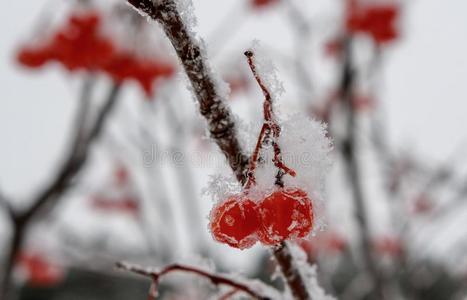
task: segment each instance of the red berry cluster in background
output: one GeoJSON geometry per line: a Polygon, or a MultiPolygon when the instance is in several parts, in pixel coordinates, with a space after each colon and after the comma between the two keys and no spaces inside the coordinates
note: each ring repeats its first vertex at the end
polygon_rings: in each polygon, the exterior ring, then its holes
{"type": "Polygon", "coordinates": [[[100,193],[94,195],[89,199],[91,207],[95,210],[107,213],[117,213],[126,214],[134,217],[138,217],[141,209],[141,204],[139,198],[132,192],[132,183],[128,169],[124,164],[117,162],[113,171],[113,178],[112,187],[123,193],[117,196],[113,195],[107,195],[100,193]]]}
{"type": "Polygon", "coordinates": [[[342,253],[348,246],[346,240],[338,233],[332,230],[329,230],[316,236],[311,239],[304,240],[300,240],[298,244],[305,252],[309,261],[311,262],[316,261],[318,255],[334,256],[342,253]]]}
{"type": "Polygon", "coordinates": [[[140,85],[148,97],[154,95],[153,84],[155,79],[174,75],[174,65],[153,59],[139,57],[132,53],[118,48],[111,39],[101,34],[100,29],[102,21],[101,15],[96,11],[73,13],[64,25],[60,28],[44,43],[40,45],[22,47],[17,54],[17,60],[21,65],[31,68],[39,68],[49,62],[58,62],[70,71],[84,70],[93,72],[100,71],[105,73],[118,83],[128,80],[134,80],[140,85]]]}
{"type": "Polygon", "coordinates": [[[295,188],[277,190],[258,202],[249,199],[247,195],[243,196],[235,196],[230,198],[214,207],[211,213],[211,219],[210,228],[215,240],[229,245],[236,248],[243,249],[253,246],[258,240],[266,245],[274,245],[289,239],[296,238],[302,238],[308,235],[312,229],[313,225],[313,213],[311,200],[303,190],[295,188]]]}
{"type": "Polygon", "coordinates": [[[55,265],[53,265],[40,255],[35,253],[22,252],[19,255],[16,262],[17,264],[26,274],[28,284],[32,286],[36,286],[47,287],[56,285],[63,280],[65,275],[63,269],[55,265]]]}
{"type": "Polygon", "coordinates": [[[396,26],[396,22],[400,13],[400,7],[395,3],[374,3],[364,4],[358,3],[358,0],[347,0],[346,28],[349,33],[362,33],[367,34],[372,37],[376,44],[380,45],[388,43],[398,38],[399,34],[396,26]]]}
{"type": "Polygon", "coordinates": [[[385,255],[391,257],[398,257],[402,256],[404,251],[403,248],[401,240],[397,237],[391,236],[382,236],[373,241],[373,247],[376,251],[377,253],[381,255],[385,255]]]}
{"type": "Polygon", "coordinates": [[[18,61],[24,65],[32,68],[41,66],[50,61],[56,61],[60,63],[70,71],[82,69],[89,70],[96,70],[107,63],[111,58],[115,50],[111,41],[99,35],[98,30],[101,20],[100,15],[96,12],[89,12],[87,13],[71,15],[65,25],[57,30],[46,43],[40,46],[32,47],[26,47],[20,50],[18,54],[18,61]]]}
{"type": "Polygon", "coordinates": [[[140,207],[139,206],[139,202],[137,198],[133,197],[124,197],[113,199],[115,198],[111,198],[100,196],[95,196],[91,198],[92,200],[92,207],[97,210],[108,212],[115,212],[126,213],[132,215],[138,215],[140,207]]]}
{"type": "Polygon", "coordinates": [[[278,0],[251,0],[251,5],[255,8],[264,8],[274,4],[280,1],[278,0]]]}

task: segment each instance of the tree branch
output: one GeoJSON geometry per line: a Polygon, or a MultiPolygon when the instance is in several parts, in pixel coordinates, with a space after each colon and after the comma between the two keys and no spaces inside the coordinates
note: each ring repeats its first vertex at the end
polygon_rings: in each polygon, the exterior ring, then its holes
{"type": "MultiPolygon", "coordinates": [[[[87,134],[83,136],[83,133],[76,133],[76,140],[72,143],[75,145],[66,161],[63,165],[55,180],[40,193],[33,202],[33,204],[27,211],[20,215],[20,219],[21,219],[27,222],[41,209],[47,205],[56,201],[63,192],[69,185],[74,177],[81,169],[87,160],[90,148],[92,144],[98,137],[102,131],[104,123],[107,117],[116,105],[120,88],[120,84],[114,84],[93,125],[87,134]]],[[[79,113],[86,114],[86,109],[81,109],[79,113]]],[[[84,117],[79,114],[77,118],[80,119],[84,117]]]]}
{"type": "Polygon", "coordinates": [[[208,279],[215,285],[226,285],[243,292],[251,296],[256,299],[267,300],[271,298],[256,291],[251,287],[244,283],[242,283],[228,277],[206,271],[193,266],[178,264],[171,264],[158,271],[123,262],[118,262],[116,265],[117,268],[150,278],[153,280],[153,288],[154,292],[157,292],[158,283],[161,277],[173,272],[179,272],[192,273],[208,279]]]}
{"type": "Polygon", "coordinates": [[[244,182],[245,178],[244,173],[246,167],[248,163],[248,158],[244,153],[236,136],[235,124],[230,111],[225,104],[224,96],[220,94],[213,76],[202,52],[200,43],[194,39],[177,9],[176,1],[172,0],[162,0],[158,1],[146,0],[128,0],[128,2],[140,11],[145,13],[160,24],[173,46],[184,68],[193,89],[199,105],[200,112],[206,119],[210,134],[226,157],[238,180],[244,182]]]}
{"type": "Polygon", "coordinates": [[[367,216],[364,192],[361,185],[361,174],[356,154],[357,150],[357,126],[356,113],[352,105],[353,93],[353,88],[355,80],[355,72],[353,69],[351,47],[351,37],[346,37],[344,43],[345,47],[343,57],[343,65],[340,90],[342,100],[347,112],[347,134],[342,144],[342,153],[346,164],[348,176],[350,182],[355,209],[355,216],[360,232],[360,247],[363,253],[366,271],[370,274],[374,284],[374,289],[379,299],[384,299],[383,294],[383,284],[381,276],[377,268],[377,265],[372,252],[371,237],[367,216]]]}
{"type": "Polygon", "coordinates": [[[311,300],[312,298],[307,289],[301,274],[297,268],[294,264],[294,259],[286,242],[282,242],[278,247],[273,249],[274,256],[280,267],[286,281],[295,299],[306,300],[311,300]]]}

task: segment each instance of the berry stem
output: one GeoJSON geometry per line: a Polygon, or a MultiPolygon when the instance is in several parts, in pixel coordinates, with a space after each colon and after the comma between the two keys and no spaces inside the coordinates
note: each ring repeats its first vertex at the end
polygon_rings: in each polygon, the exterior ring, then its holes
{"type": "Polygon", "coordinates": [[[282,179],[283,175],[288,174],[293,177],[296,176],[295,171],[286,166],[282,161],[281,150],[277,140],[280,135],[280,128],[274,114],[271,94],[258,74],[256,66],[253,60],[254,55],[253,51],[249,50],[244,53],[247,58],[247,60],[254,77],[261,89],[265,98],[263,105],[264,122],[261,130],[252,156],[250,160],[247,175],[247,181],[245,185],[245,189],[249,189],[255,182],[255,178],[254,173],[257,166],[258,157],[262,147],[268,139],[270,133],[272,133],[272,139],[271,143],[273,147],[274,153],[273,163],[278,169],[275,184],[283,188],[283,183],[282,179]]]}

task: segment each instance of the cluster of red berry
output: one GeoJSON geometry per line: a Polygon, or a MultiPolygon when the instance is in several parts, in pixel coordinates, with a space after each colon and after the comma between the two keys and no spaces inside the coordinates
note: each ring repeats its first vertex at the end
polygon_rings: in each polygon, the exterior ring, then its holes
{"type": "Polygon", "coordinates": [[[280,1],[278,0],[252,0],[251,3],[251,5],[255,8],[263,8],[269,6],[278,2],[280,1]]]}
{"type": "Polygon", "coordinates": [[[127,214],[136,217],[139,215],[141,207],[140,202],[137,196],[130,192],[132,188],[132,183],[130,179],[130,174],[127,168],[122,163],[117,163],[113,172],[113,188],[119,191],[123,192],[123,194],[116,197],[103,194],[99,194],[93,195],[90,199],[92,208],[98,211],[101,211],[107,213],[113,212],[127,214]]]}
{"type": "Polygon", "coordinates": [[[313,225],[313,215],[312,202],[305,191],[299,188],[285,187],[281,177],[287,174],[293,177],[296,175],[295,171],[287,167],[282,161],[281,150],[277,142],[281,129],[277,122],[273,111],[271,95],[259,76],[253,61],[253,52],[248,50],[245,54],[251,69],[256,80],[263,92],[265,99],[263,106],[264,120],[263,125],[257,140],[256,146],[250,161],[243,193],[229,198],[213,208],[210,218],[210,228],[215,240],[229,245],[233,247],[243,249],[253,246],[258,240],[267,245],[274,245],[292,238],[302,238],[309,234],[313,225]],[[271,143],[274,153],[273,162],[277,169],[276,188],[273,192],[264,197],[260,201],[256,201],[249,196],[250,188],[256,184],[255,171],[260,158],[259,154],[263,145],[271,143]]]}
{"type": "Polygon", "coordinates": [[[398,19],[400,11],[398,5],[394,3],[376,4],[362,4],[358,3],[358,0],[348,0],[347,3],[346,28],[349,33],[364,33],[370,35],[378,45],[389,43],[397,38],[399,34],[396,25],[396,20],[398,19]]]}
{"type": "Polygon", "coordinates": [[[138,201],[136,198],[129,196],[116,199],[102,196],[94,196],[92,199],[92,205],[94,209],[103,211],[108,212],[117,212],[126,213],[132,215],[137,215],[140,209],[138,201]]]}
{"type": "Polygon", "coordinates": [[[291,238],[302,238],[309,234],[312,228],[313,220],[312,202],[303,190],[295,188],[277,190],[258,202],[248,198],[248,195],[234,196],[219,204],[212,210],[210,227],[213,235],[216,240],[234,247],[242,249],[248,248],[254,245],[258,240],[267,245],[274,245],[291,238]]]}
{"type": "Polygon", "coordinates": [[[39,286],[44,287],[53,286],[61,282],[64,278],[65,274],[63,269],[57,266],[52,264],[39,254],[26,252],[21,252],[18,256],[16,260],[16,264],[22,269],[27,277],[27,281],[29,285],[34,286],[39,286]]]}
{"type": "Polygon", "coordinates": [[[20,49],[17,55],[18,63],[31,68],[39,68],[48,62],[57,61],[70,71],[84,70],[91,71],[101,71],[107,74],[115,81],[120,83],[126,80],[135,80],[143,89],[148,97],[153,96],[153,83],[156,78],[169,77],[174,73],[174,67],[170,64],[152,59],[138,57],[131,53],[117,48],[110,38],[104,36],[100,33],[101,15],[95,11],[73,13],[61,29],[60,27],[43,45],[27,46],[20,49]]]}

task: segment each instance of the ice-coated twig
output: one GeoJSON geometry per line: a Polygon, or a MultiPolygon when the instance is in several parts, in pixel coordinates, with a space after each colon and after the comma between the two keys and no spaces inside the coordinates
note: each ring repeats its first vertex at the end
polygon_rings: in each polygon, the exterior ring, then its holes
{"type": "Polygon", "coordinates": [[[128,3],[135,7],[139,11],[146,14],[160,24],[173,46],[188,77],[199,105],[200,112],[206,120],[210,134],[226,157],[238,180],[243,182],[245,179],[244,172],[248,163],[248,157],[244,154],[236,135],[235,123],[229,109],[225,104],[226,100],[220,92],[216,81],[204,56],[202,47],[200,42],[193,36],[178,10],[176,1],[172,0],[160,0],[156,1],[148,0],[128,0],[128,3]]]}
{"type": "Polygon", "coordinates": [[[155,270],[124,262],[116,262],[116,268],[127,271],[150,278],[152,282],[150,294],[154,297],[157,296],[157,290],[159,281],[163,276],[173,272],[179,272],[192,273],[207,279],[213,284],[217,286],[224,285],[234,288],[234,291],[241,291],[256,299],[266,300],[271,299],[270,296],[264,295],[260,292],[255,290],[247,284],[238,281],[232,278],[204,270],[194,266],[179,264],[170,264],[159,270],[155,270]]]}

